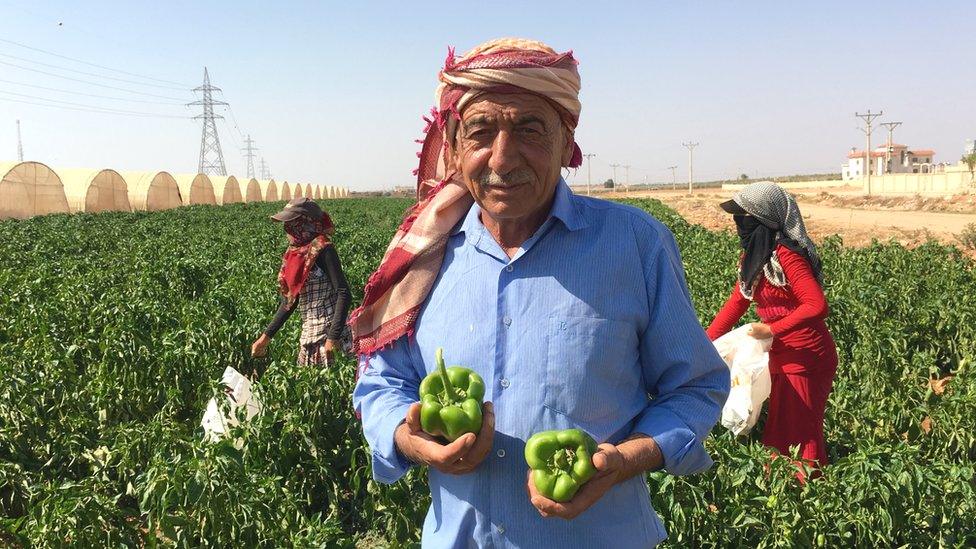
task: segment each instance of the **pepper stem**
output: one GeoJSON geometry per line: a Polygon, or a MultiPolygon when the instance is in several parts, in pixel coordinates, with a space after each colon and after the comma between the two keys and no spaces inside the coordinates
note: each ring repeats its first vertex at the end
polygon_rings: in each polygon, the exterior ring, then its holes
{"type": "Polygon", "coordinates": [[[561,448],[553,456],[553,462],[554,468],[564,470],[569,469],[574,461],[575,453],[571,450],[567,448],[561,448]]]}
{"type": "Polygon", "coordinates": [[[443,356],[443,348],[438,348],[436,352],[436,362],[438,371],[442,380],[443,388],[446,395],[451,402],[455,402],[459,399],[455,389],[448,376],[443,356]]]}

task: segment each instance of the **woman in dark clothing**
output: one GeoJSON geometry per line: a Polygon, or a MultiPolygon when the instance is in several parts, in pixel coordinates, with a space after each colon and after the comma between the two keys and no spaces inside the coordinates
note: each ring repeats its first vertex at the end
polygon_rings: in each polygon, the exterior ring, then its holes
{"type": "Polygon", "coordinates": [[[795,200],[780,187],[771,183],[756,183],[748,186],[721,206],[734,217],[743,252],[740,261],[739,277],[728,300],[706,331],[713,341],[733,328],[754,301],[761,323],[752,324],[750,335],[758,339],[773,338],[768,360],[772,386],[762,443],[788,455],[792,446],[799,446],[799,457],[812,466],[826,465],[827,457],[823,428],[824,414],[838,362],[835,343],[824,321],[829,311],[822,287],[821,263],[815,247],[808,236],[795,200]]]}
{"type": "Polygon", "coordinates": [[[252,345],[252,356],[263,356],[270,341],[297,307],[301,313],[302,324],[298,365],[324,365],[329,363],[336,351],[348,351],[351,346],[351,335],[346,323],[351,296],[338,256],[329,238],[335,231],[330,218],[313,200],[302,197],[290,201],[281,212],[273,216],[273,220],[283,222],[290,244],[284,255],[278,277],[281,296],[279,307],[271,323],[252,345]]]}

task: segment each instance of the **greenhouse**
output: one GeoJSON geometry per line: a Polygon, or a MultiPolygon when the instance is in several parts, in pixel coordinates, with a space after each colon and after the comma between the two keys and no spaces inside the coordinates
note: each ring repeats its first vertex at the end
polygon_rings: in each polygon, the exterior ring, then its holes
{"type": "Polygon", "coordinates": [[[45,164],[34,162],[20,162],[18,163],[0,163],[0,214],[0,218],[23,218],[51,213],[64,213],[69,211],[68,205],[62,182],[56,173],[45,164]]]}
{"type": "Polygon", "coordinates": [[[243,200],[248,203],[255,202],[260,202],[264,200],[260,185],[256,179],[252,178],[238,178],[239,187],[239,191],[243,200]]]}
{"type": "Polygon", "coordinates": [[[121,175],[127,184],[129,201],[133,210],[142,211],[155,211],[179,207],[182,203],[179,187],[172,175],[164,171],[158,172],[122,172],[121,175]]]}
{"type": "Polygon", "coordinates": [[[215,175],[209,176],[213,189],[215,195],[216,203],[221,205],[225,204],[238,203],[243,201],[241,188],[235,176],[225,176],[215,175]]]}
{"type": "Polygon", "coordinates": [[[217,203],[213,187],[209,178],[203,174],[180,174],[174,176],[178,184],[180,192],[184,205],[213,204],[217,203]]]}
{"type": "Polygon", "coordinates": [[[273,179],[268,180],[259,180],[258,182],[262,196],[265,201],[277,201],[279,198],[278,191],[278,187],[276,183],[273,179]]]}
{"type": "Polygon", "coordinates": [[[83,169],[57,169],[58,174],[64,186],[65,195],[71,212],[131,211],[126,180],[118,173],[111,169],[95,170],[83,169]]]}

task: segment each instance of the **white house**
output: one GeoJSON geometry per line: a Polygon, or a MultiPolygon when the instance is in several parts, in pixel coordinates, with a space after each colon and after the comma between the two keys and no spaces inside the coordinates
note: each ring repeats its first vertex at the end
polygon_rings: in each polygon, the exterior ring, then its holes
{"type": "Polygon", "coordinates": [[[869,162],[866,162],[866,156],[863,150],[852,148],[848,155],[848,161],[846,165],[842,165],[842,180],[860,179],[866,176],[866,165],[870,167],[872,175],[882,175],[888,173],[931,173],[939,169],[933,163],[934,151],[929,149],[910,149],[905,145],[892,143],[889,147],[887,144],[876,148],[871,152],[869,162]]]}

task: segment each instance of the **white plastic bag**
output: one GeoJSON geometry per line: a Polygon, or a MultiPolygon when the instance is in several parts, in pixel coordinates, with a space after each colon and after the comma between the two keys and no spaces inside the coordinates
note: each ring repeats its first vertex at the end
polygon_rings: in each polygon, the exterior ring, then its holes
{"type": "Polygon", "coordinates": [[[721,420],[722,425],[737,435],[748,434],[755,425],[761,412],[763,404],[769,396],[771,389],[771,380],[768,367],[768,351],[772,342],[772,338],[758,340],[749,335],[750,325],[746,324],[714,340],[714,346],[730,368],[731,382],[731,391],[723,408],[721,420]]]}
{"type": "MultiPolygon", "coordinates": [[[[245,414],[246,420],[250,420],[261,411],[262,405],[256,394],[252,392],[251,381],[232,367],[227,367],[222,376],[222,383],[227,389],[225,396],[230,404],[226,417],[221,411],[217,397],[210,399],[201,422],[207,440],[215,442],[221,438],[233,427],[238,425],[237,410],[242,406],[246,407],[245,414]]],[[[242,441],[237,441],[236,446],[240,447],[242,441]]]]}

